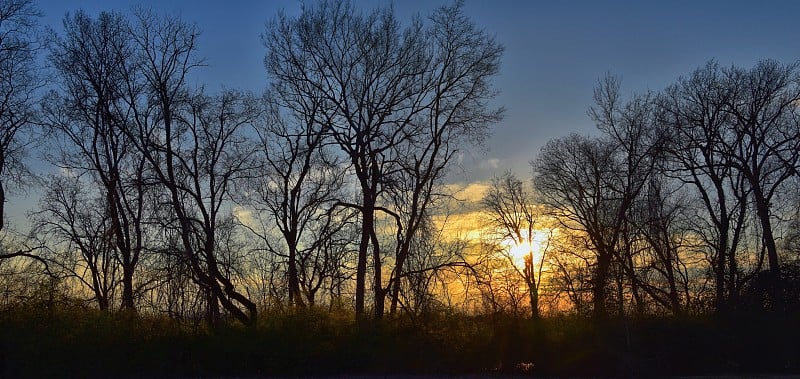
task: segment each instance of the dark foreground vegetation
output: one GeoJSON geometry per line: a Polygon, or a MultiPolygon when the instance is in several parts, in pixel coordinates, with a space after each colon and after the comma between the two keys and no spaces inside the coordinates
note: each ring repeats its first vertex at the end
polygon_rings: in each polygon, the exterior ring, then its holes
{"type": "Polygon", "coordinates": [[[0,313],[0,333],[3,377],[231,377],[312,376],[380,374],[562,376],[641,376],[726,374],[737,375],[797,373],[800,368],[800,329],[797,325],[798,315],[741,315],[734,317],[655,318],[615,320],[598,324],[582,318],[564,316],[538,320],[509,317],[471,317],[459,315],[440,315],[414,323],[403,320],[371,321],[356,325],[352,316],[310,311],[264,316],[256,326],[249,328],[236,324],[222,326],[215,330],[181,324],[169,319],[120,314],[111,314],[80,308],[53,309],[30,307],[0,313]]]}

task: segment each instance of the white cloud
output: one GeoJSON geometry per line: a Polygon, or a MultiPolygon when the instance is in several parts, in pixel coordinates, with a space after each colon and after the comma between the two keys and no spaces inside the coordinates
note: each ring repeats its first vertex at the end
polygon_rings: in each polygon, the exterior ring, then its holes
{"type": "Polygon", "coordinates": [[[481,163],[481,168],[487,169],[498,169],[500,166],[501,160],[496,158],[491,158],[481,163]]]}
{"type": "Polygon", "coordinates": [[[257,225],[252,215],[252,211],[244,207],[237,205],[232,209],[232,215],[240,222],[248,227],[253,228],[257,225]]]}
{"type": "Polygon", "coordinates": [[[73,170],[71,168],[61,167],[59,169],[59,174],[64,177],[71,178],[75,178],[77,177],[77,173],[73,170]]]}

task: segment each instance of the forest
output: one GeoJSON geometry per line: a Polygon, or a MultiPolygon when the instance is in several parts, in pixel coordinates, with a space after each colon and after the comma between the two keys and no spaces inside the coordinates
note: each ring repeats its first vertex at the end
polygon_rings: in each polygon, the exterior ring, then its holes
{"type": "Polygon", "coordinates": [[[327,0],[306,5],[299,16],[274,15],[261,36],[267,81],[261,94],[229,88],[214,90],[195,84],[203,63],[196,24],[146,8],[90,14],[77,9],[63,18],[63,32],[41,26],[36,0],[0,0],[0,377],[160,377],[384,375],[393,374],[521,376],[617,376],[800,373],[800,63],[764,59],[751,67],[725,66],[712,59],[657,91],[625,93],[619,78],[610,74],[594,83],[594,103],[587,112],[598,128],[594,135],[570,134],[549,140],[531,161],[529,173],[500,172],[487,182],[459,185],[450,180],[464,150],[479,149],[506,112],[495,100],[504,46],[467,16],[460,1],[403,21],[389,5],[366,11],[345,0],[327,0]],[[5,224],[5,205],[26,190],[41,193],[24,229],[5,224]]]}

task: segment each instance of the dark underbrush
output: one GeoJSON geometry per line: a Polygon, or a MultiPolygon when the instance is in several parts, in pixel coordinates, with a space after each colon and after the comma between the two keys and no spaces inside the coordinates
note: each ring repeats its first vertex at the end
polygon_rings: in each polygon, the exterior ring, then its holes
{"type": "Polygon", "coordinates": [[[535,323],[530,320],[507,317],[478,317],[458,315],[442,315],[415,322],[400,319],[356,324],[351,316],[308,311],[291,314],[267,314],[257,326],[248,328],[237,325],[226,325],[213,330],[187,326],[168,319],[122,314],[107,314],[80,308],[54,310],[23,308],[0,312],[0,364],[3,377],[220,377],[319,376],[361,374],[491,375],[504,374],[543,376],[640,376],[775,373],[800,373],[800,317],[767,315],[720,318],[656,318],[595,323],[586,319],[571,317],[548,318],[535,323]]]}

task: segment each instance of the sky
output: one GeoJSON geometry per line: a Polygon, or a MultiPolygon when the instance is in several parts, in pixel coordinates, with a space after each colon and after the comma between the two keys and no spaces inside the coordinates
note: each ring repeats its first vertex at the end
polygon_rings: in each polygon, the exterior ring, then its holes
{"type": "MultiPolygon", "coordinates": [[[[663,1],[620,1],[466,0],[464,9],[474,22],[505,46],[500,73],[494,83],[500,92],[493,104],[507,108],[504,120],[493,126],[492,136],[482,149],[469,149],[462,170],[454,170],[450,181],[467,183],[484,180],[509,168],[524,180],[531,176],[529,163],[547,140],[572,133],[593,134],[597,131],[586,111],[592,104],[592,90],[597,81],[608,73],[621,77],[623,93],[661,89],[712,59],[723,65],[750,67],[759,60],[768,58],[787,63],[800,59],[800,27],[797,23],[800,1],[677,0],[663,1]]],[[[260,39],[266,23],[282,10],[291,16],[299,13],[302,2],[297,0],[221,1],[193,0],[41,0],[37,3],[45,15],[41,22],[59,31],[64,14],[81,8],[92,16],[104,10],[128,11],[135,5],[150,7],[157,11],[180,15],[184,20],[196,23],[201,31],[198,50],[208,65],[200,75],[206,88],[237,88],[260,92],[268,85],[263,63],[265,51],[260,39]]],[[[423,16],[447,1],[395,0],[394,7],[402,18],[417,13],[423,16]]],[[[357,6],[367,8],[389,3],[384,1],[355,0],[357,6]]]]}

